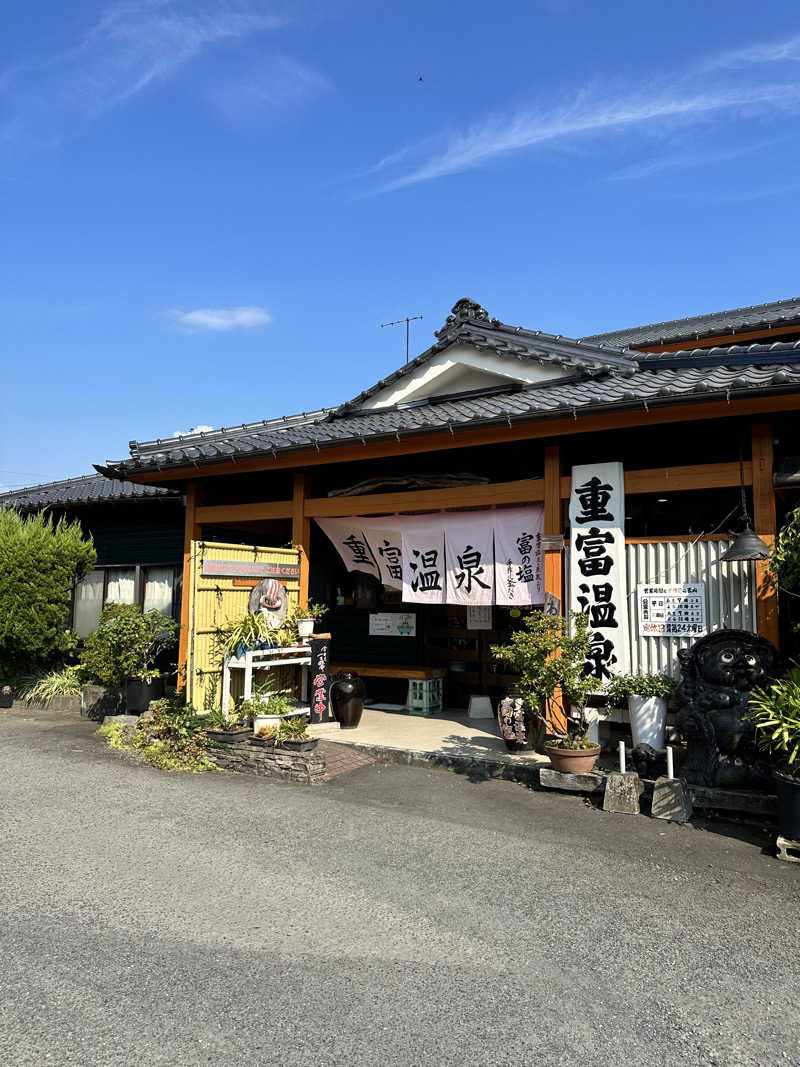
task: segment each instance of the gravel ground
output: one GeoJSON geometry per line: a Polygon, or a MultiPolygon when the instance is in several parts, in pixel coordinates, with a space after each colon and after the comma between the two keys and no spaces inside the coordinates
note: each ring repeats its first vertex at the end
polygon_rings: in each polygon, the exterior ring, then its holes
{"type": "Polygon", "coordinates": [[[768,855],[768,836],[725,824],[681,828],[642,817],[605,815],[576,798],[415,768],[365,766],[316,787],[289,786],[223,773],[190,776],[160,772],[107,749],[90,723],[59,714],[16,712],[0,717],[0,1052],[3,1064],[172,1065],[540,1065],[633,1062],[654,1066],[800,1064],[797,1006],[800,995],[800,869],[768,855]]]}

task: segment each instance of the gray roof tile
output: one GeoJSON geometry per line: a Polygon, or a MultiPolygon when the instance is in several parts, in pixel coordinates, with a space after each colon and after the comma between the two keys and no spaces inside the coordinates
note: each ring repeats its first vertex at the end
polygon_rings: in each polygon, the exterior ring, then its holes
{"type": "Polygon", "coordinates": [[[11,508],[26,512],[54,506],[83,506],[98,503],[157,498],[180,499],[180,492],[126,482],[96,474],[32,486],[0,495],[0,507],[11,508]]]}
{"type": "MultiPolygon", "coordinates": [[[[354,441],[434,432],[449,427],[455,428],[627,408],[679,399],[686,401],[706,399],[714,395],[727,397],[767,392],[790,393],[800,390],[800,344],[779,343],[716,351],[712,365],[708,364],[709,350],[668,354],[684,360],[678,367],[642,358],[642,365],[633,372],[626,367],[604,375],[557,380],[516,390],[431,400],[425,403],[387,408],[327,411],[293,423],[290,434],[273,420],[259,432],[250,427],[245,437],[238,431],[216,441],[232,456],[277,453],[354,441]],[[739,366],[738,358],[744,352],[750,362],[739,366]]],[[[186,438],[135,446],[131,459],[112,462],[99,469],[117,477],[136,471],[152,473],[197,462],[197,449],[186,446],[186,438]]]]}
{"type": "Polygon", "coordinates": [[[795,323],[800,327],[800,297],[746,307],[634,327],[600,334],[585,336],[582,341],[592,344],[602,343],[636,348],[646,344],[655,345],[694,340],[730,333],[789,325],[795,323]]]}

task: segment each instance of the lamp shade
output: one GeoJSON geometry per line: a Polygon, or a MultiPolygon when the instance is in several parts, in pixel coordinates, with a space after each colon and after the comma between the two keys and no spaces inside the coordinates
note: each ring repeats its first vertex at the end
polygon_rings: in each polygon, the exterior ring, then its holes
{"type": "Polygon", "coordinates": [[[771,554],[771,550],[755,533],[749,526],[736,536],[731,546],[719,557],[720,562],[746,561],[767,559],[771,554]]]}

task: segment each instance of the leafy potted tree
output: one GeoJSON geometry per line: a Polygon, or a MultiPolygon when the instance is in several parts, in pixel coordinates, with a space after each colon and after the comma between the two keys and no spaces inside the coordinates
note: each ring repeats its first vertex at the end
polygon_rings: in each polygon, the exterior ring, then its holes
{"type": "Polygon", "coordinates": [[[560,689],[563,704],[569,707],[565,731],[556,733],[545,743],[545,750],[555,770],[583,773],[593,768],[601,747],[587,740],[589,726],[585,712],[586,699],[598,683],[584,673],[589,647],[588,621],[583,613],[571,613],[569,622],[563,617],[533,611],[526,617],[522,628],[513,633],[508,644],[491,646],[492,655],[520,675],[516,689],[534,716],[544,723],[546,705],[560,689]]]}
{"type": "Polygon", "coordinates": [[[85,672],[105,686],[124,687],[128,712],[135,714],[146,710],[150,702],[162,696],[164,687],[163,678],[157,668],[158,659],[177,643],[178,623],[156,611],[144,613],[138,605],[109,604],[103,609],[98,627],[86,640],[86,646],[80,660],[85,672]]]}
{"type": "Polygon", "coordinates": [[[627,707],[629,712],[633,745],[647,744],[658,751],[664,748],[668,701],[675,691],[675,681],[670,675],[659,674],[655,675],[619,675],[614,677],[604,691],[610,706],[617,707],[627,707]]]}
{"type": "Polygon", "coordinates": [[[758,747],[770,755],[775,771],[779,829],[781,836],[793,842],[800,841],[800,668],[794,667],[787,676],[765,687],[754,689],[750,697],[748,711],[745,717],[754,724],[758,747]]]}

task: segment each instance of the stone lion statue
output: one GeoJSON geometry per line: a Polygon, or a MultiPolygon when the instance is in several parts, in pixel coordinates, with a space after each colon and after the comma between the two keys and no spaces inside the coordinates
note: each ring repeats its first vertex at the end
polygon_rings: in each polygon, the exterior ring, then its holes
{"type": "Polygon", "coordinates": [[[681,775],[692,784],[730,788],[758,788],[770,784],[770,772],[762,765],[755,743],[754,726],[743,718],[752,690],[770,681],[780,672],[780,654],[768,640],[746,631],[725,629],[706,635],[689,648],[679,650],[678,656],[682,679],[677,695],[680,706],[677,722],[678,730],[687,744],[687,757],[681,769],[681,775]]]}

